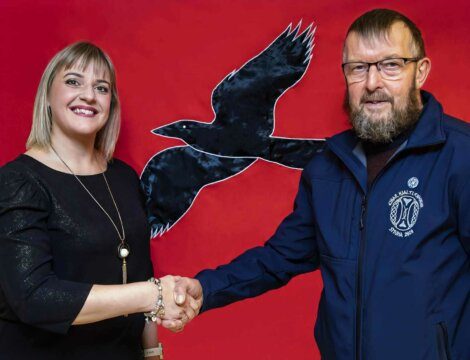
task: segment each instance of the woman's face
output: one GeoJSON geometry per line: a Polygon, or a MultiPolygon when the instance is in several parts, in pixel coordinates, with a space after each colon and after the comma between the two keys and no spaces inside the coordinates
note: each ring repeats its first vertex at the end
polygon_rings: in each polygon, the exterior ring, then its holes
{"type": "Polygon", "coordinates": [[[74,66],[68,70],[63,69],[57,73],[52,83],[48,96],[48,102],[50,106],[52,114],[52,135],[80,139],[94,140],[97,133],[105,124],[109,116],[111,100],[111,86],[108,73],[103,71],[96,71],[94,64],[89,64],[83,71],[74,66]]]}

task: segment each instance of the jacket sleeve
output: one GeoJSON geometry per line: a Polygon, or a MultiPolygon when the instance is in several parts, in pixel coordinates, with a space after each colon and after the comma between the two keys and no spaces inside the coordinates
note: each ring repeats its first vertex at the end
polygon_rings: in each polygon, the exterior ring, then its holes
{"type": "Polygon", "coordinates": [[[80,311],[88,295],[92,285],[68,281],[58,278],[53,269],[53,257],[47,225],[50,200],[45,190],[27,176],[15,171],[0,171],[0,295],[1,317],[9,320],[18,321],[50,331],[65,334],[80,311]]]}
{"type": "Polygon", "coordinates": [[[456,196],[457,208],[457,218],[459,237],[466,252],[470,257],[470,186],[469,182],[470,177],[470,173],[466,176],[462,176],[461,179],[456,196]]]}
{"type": "Polygon", "coordinates": [[[213,270],[204,270],[195,276],[202,284],[204,300],[202,311],[227,305],[236,301],[259,295],[269,290],[281,287],[287,283],[293,276],[315,270],[318,266],[318,253],[314,233],[314,219],[311,201],[311,183],[304,169],[301,178],[299,188],[295,201],[293,212],[285,218],[271,238],[263,246],[252,248],[236,258],[228,264],[220,266],[213,270]]]}

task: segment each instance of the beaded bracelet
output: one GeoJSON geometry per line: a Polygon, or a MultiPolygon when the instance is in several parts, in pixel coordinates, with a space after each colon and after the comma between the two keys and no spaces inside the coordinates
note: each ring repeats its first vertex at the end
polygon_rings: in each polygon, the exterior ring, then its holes
{"type": "Polygon", "coordinates": [[[163,300],[163,291],[161,281],[160,279],[156,279],[152,277],[147,281],[154,283],[157,287],[158,291],[158,295],[155,307],[155,309],[150,312],[144,313],[145,318],[146,322],[153,321],[151,322],[156,322],[158,317],[159,318],[163,318],[165,314],[165,308],[163,300]]]}

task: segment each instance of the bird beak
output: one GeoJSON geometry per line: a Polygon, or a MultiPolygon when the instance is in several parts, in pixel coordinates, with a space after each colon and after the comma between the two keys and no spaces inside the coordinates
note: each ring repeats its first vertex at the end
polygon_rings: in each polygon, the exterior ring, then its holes
{"type": "Polygon", "coordinates": [[[153,134],[158,135],[167,136],[167,132],[165,130],[166,125],[161,127],[156,128],[151,131],[153,134]]]}

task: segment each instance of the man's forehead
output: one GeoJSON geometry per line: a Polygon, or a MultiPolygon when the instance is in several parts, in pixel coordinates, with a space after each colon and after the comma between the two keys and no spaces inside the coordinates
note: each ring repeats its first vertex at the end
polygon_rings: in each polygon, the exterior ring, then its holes
{"type": "Polygon", "coordinates": [[[350,61],[359,60],[357,61],[378,60],[384,56],[391,56],[410,57],[415,51],[410,30],[403,22],[396,22],[387,30],[382,32],[367,34],[360,34],[356,32],[349,33],[345,41],[343,52],[343,61],[350,61]]]}

